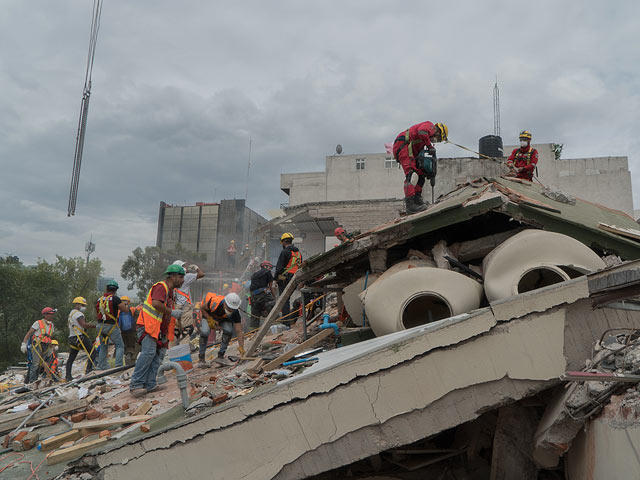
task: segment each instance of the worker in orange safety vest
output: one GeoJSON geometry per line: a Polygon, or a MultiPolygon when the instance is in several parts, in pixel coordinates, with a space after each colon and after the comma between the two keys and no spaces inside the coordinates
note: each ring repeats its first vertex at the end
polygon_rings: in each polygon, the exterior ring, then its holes
{"type": "Polygon", "coordinates": [[[26,354],[28,347],[27,342],[31,341],[31,350],[32,358],[29,366],[25,383],[30,383],[36,381],[39,376],[41,368],[43,367],[48,376],[52,376],[50,366],[53,354],[52,337],[54,329],[53,319],[57,310],[50,307],[44,307],[41,312],[44,318],[34,322],[26,334],[21,345],[21,351],[26,354]]]}
{"type": "MultiPolygon", "coordinates": [[[[282,294],[290,280],[300,267],[302,263],[302,256],[299,250],[293,243],[294,236],[290,232],[285,232],[281,237],[282,250],[280,253],[275,270],[275,275],[280,294],[282,294]]],[[[296,320],[289,316],[290,310],[290,304],[288,298],[282,309],[282,315],[288,318],[281,323],[289,326],[296,320]]]]}

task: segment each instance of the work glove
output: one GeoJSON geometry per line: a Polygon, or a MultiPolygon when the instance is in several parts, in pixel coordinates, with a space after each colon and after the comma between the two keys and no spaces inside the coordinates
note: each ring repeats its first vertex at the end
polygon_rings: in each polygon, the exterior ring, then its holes
{"type": "Polygon", "coordinates": [[[431,156],[435,156],[436,154],[436,149],[433,147],[429,147],[427,150],[428,154],[431,156]]]}
{"type": "Polygon", "coordinates": [[[190,271],[195,273],[196,271],[197,273],[198,267],[196,264],[191,264],[189,267],[189,269],[190,271]]]}
{"type": "Polygon", "coordinates": [[[23,354],[26,354],[27,352],[27,344],[23,342],[21,345],[20,349],[23,354]]]}
{"type": "Polygon", "coordinates": [[[242,346],[238,346],[238,352],[239,352],[241,356],[245,356],[245,350],[242,346]]]}
{"type": "Polygon", "coordinates": [[[286,276],[282,274],[278,276],[277,279],[282,281],[286,280],[286,276]]]}

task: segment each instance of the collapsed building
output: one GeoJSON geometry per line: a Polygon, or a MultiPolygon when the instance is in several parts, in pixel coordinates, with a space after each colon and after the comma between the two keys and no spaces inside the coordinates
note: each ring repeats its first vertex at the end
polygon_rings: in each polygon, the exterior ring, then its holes
{"type": "MultiPolygon", "coordinates": [[[[640,394],[633,386],[640,378],[640,350],[636,344],[640,327],[640,306],[633,301],[640,293],[640,232],[635,221],[627,215],[529,182],[497,177],[469,182],[446,195],[424,212],[391,221],[307,261],[291,282],[307,294],[336,292],[338,317],[346,323],[337,333],[342,347],[319,353],[310,366],[187,418],[180,404],[148,421],[149,431],[133,430],[69,462],[67,474],[86,472],[104,479],[182,476],[233,479],[277,479],[361,477],[416,478],[405,475],[429,472],[441,478],[638,478],[640,471],[638,458],[640,394]]],[[[276,305],[247,353],[255,351],[275,314],[276,305]]],[[[328,334],[339,327],[333,322],[323,325],[328,334]]]]}

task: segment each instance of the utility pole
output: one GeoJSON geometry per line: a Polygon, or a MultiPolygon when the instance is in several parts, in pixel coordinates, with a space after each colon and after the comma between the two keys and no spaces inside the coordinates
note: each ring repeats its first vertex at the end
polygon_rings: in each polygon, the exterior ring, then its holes
{"type": "Polygon", "coordinates": [[[246,180],[245,201],[245,206],[247,201],[248,196],[249,182],[249,177],[251,162],[251,155],[252,139],[250,139],[249,146],[249,152],[248,163],[246,180]]]}

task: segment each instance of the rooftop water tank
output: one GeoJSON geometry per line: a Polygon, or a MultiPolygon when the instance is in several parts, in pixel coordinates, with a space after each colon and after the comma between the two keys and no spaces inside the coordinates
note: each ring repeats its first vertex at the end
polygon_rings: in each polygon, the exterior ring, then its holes
{"type": "Polygon", "coordinates": [[[488,156],[496,158],[500,158],[505,156],[503,150],[503,144],[502,140],[500,136],[492,135],[487,135],[480,138],[479,141],[479,154],[488,156]]]}

